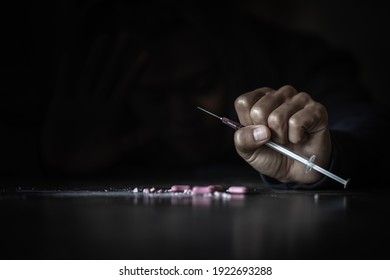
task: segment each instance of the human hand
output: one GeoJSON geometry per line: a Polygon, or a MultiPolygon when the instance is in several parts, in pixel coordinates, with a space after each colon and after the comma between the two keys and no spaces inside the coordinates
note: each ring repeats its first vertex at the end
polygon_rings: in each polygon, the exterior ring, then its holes
{"type": "Polygon", "coordinates": [[[328,117],[326,108],[321,104],[314,101],[306,92],[299,92],[291,86],[286,85],[276,90],[265,87],[246,93],[238,97],[235,102],[235,108],[241,124],[245,126],[235,132],[234,140],[236,149],[239,155],[256,170],[283,183],[314,183],[320,180],[323,175],[314,171],[307,173],[305,165],[281,154],[264,145],[269,139],[300,155],[307,157],[316,155],[316,164],[325,168],[329,165],[331,154],[331,142],[328,124],[328,117]]]}

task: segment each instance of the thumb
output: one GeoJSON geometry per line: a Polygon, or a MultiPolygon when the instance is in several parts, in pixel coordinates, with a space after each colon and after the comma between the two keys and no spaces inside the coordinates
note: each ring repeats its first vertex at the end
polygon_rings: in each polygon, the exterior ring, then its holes
{"type": "Polygon", "coordinates": [[[257,149],[267,142],[271,138],[271,133],[268,127],[264,125],[250,125],[239,129],[235,132],[234,137],[234,141],[237,152],[242,156],[245,157],[245,155],[249,156],[257,149]]]}

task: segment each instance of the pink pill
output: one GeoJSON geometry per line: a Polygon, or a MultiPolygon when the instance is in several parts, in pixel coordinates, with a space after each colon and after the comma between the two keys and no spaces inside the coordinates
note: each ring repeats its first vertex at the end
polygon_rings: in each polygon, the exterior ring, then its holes
{"type": "Polygon", "coordinates": [[[227,192],[234,194],[244,194],[249,192],[249,188],[245,186],[230,186],[227,190],[227,192]]]}
{"type": "Polygon", "coordinates": [[[215,187],[211,185],[207,186],[194,186],[192,189],[192,193],[195,194],[210,194],[214,192],[215,191],[215,187]]]}
{"type": "Polygon", "coordinates": [[[184,192],[191,189],[192,188],[188,185],[173,185],[172,187],[171,185],[170,191],[173,192],[184,192]]]}

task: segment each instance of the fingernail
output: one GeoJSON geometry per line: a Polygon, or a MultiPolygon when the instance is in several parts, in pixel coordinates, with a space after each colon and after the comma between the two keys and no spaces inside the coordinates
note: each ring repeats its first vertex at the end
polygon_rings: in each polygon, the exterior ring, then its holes
{"type": "Polygon", "coordinates": [[[267,133],[265,127],[258,127],[253,130],[253,136],[256,142],[257,140],[257,142],[265,140],[267,137],[267,133]]]}

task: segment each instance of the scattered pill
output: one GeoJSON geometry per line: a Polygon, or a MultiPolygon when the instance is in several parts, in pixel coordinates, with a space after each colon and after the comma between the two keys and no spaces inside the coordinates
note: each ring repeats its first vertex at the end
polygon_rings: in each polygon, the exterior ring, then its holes
{"type": "Polygon", "coordinates": [[[215,191],[215,187],[213,185],[210,185],[206,186],[194,186],[192,189],[192,193],[195,194],[210,194],[214,192],[215,191]]]}
{"type": "Polygon", "coordinates": [[[173,192],[185,192],[187,190],[191,189],[191,186],[189,185],[173,185],[172,187],[171,185],[170,191],[173,192]]]}
{"type": "Polygon", "coordinates": [[[237,194],[244,194],[249,192],[249,188],[245,186],[230,186],[227,190],[228,193],[237,194]]]}
{"type": "MultiPolygon", "coordinates": [[[[246,194],[250,193],[251,189],[244,185],[233,185],[227,188],[217,184],[203,185],[175,184],[169,188],[151,187],[136,187],[128,189],[129,191],[134,193],[138,195],[139,194],[143,193],[143,195],[149,199],[156,197],[171,197],[177,199],[181,199],[190,198],[190,200],[196,200],[196,204],[200,203],[203,204],[206,202],[198,201],[200,199],[209,199],[228,200],[235,199],[239,197],[244,198],[246,194]]],[[[212,201],[208,201],[209,204],[212,201]]]]}

